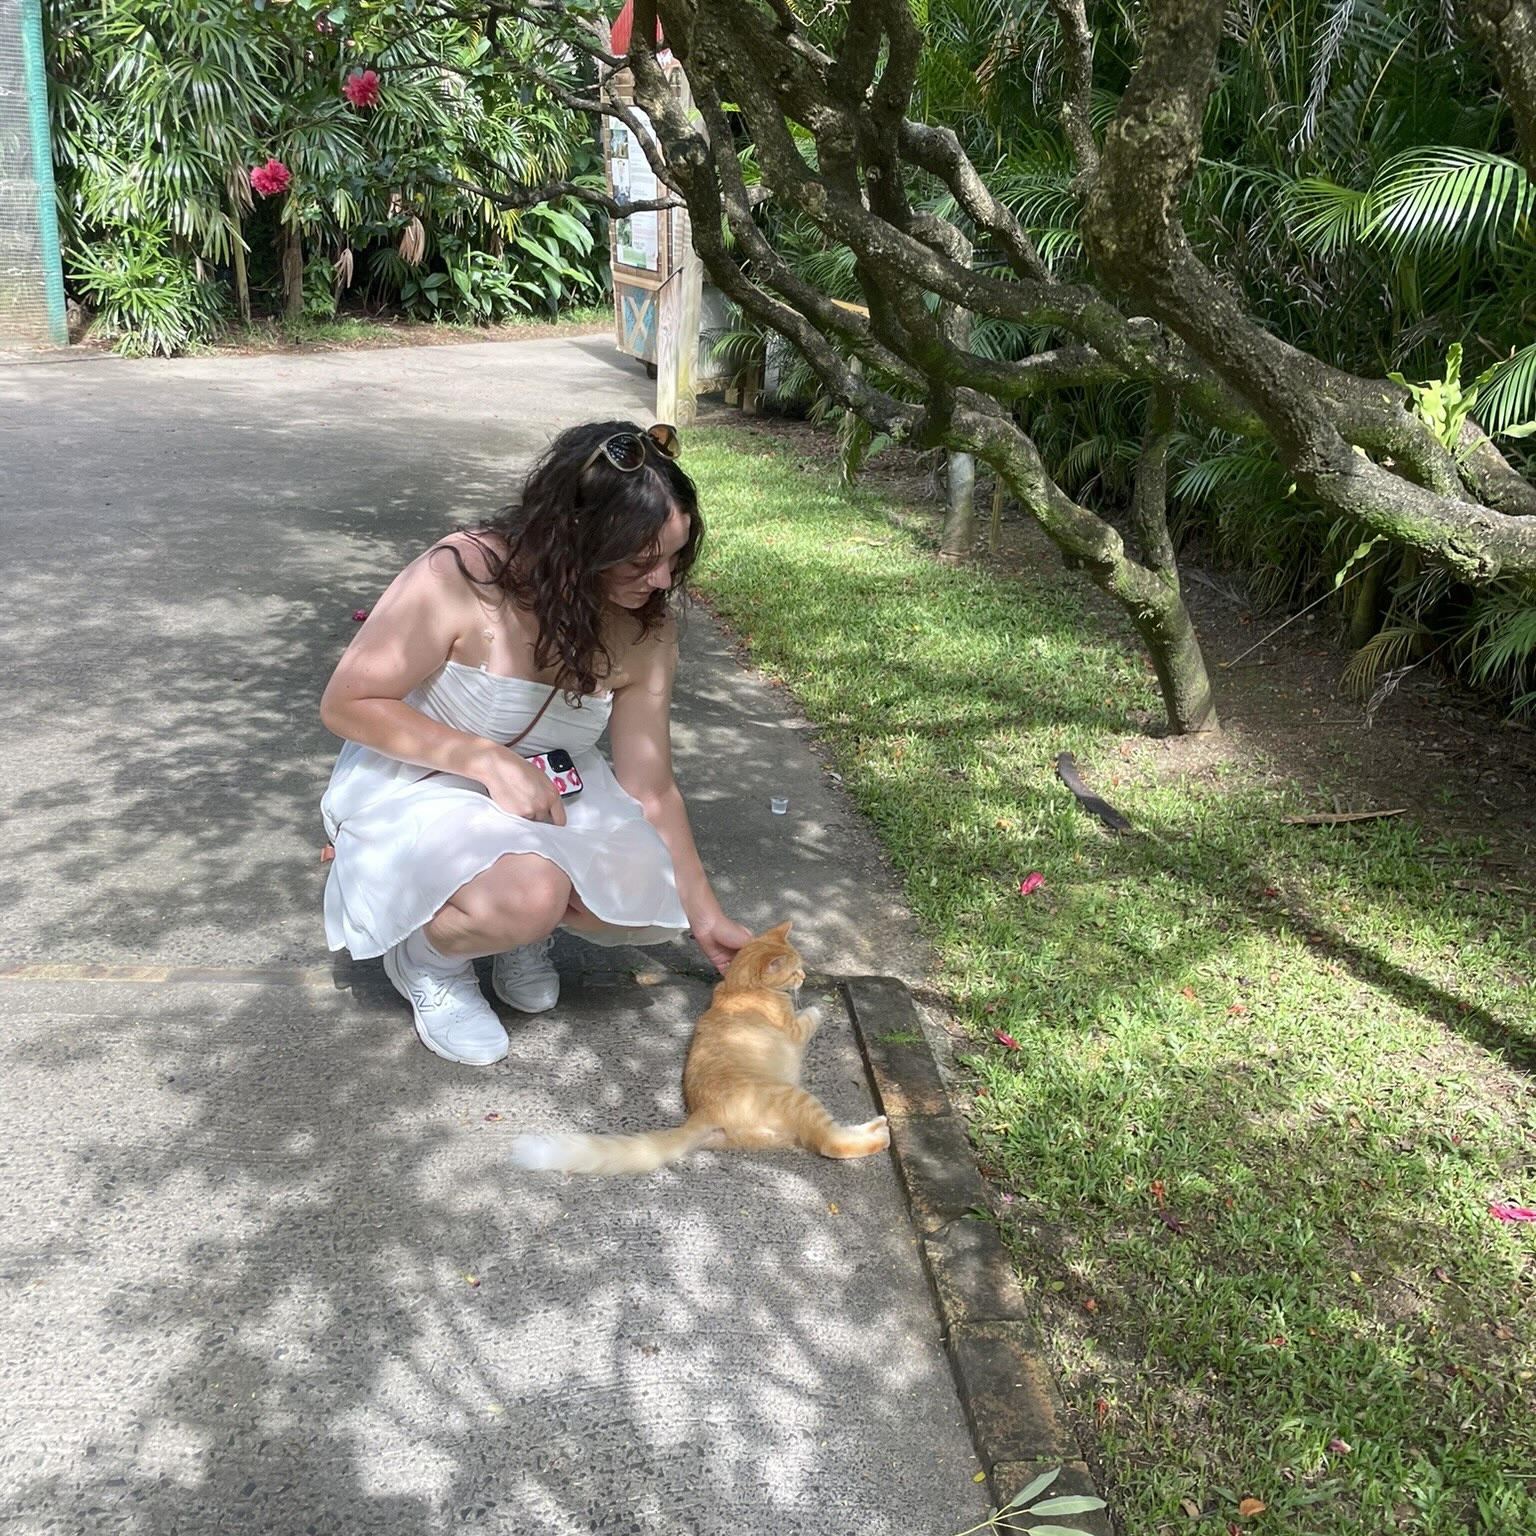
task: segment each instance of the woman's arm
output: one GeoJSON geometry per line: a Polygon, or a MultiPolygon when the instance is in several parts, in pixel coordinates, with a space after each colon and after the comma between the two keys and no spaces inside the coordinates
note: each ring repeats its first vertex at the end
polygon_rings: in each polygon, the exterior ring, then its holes
{"type": "Polygon", "coordinates": [[[621,786],[640,803],[647,818],[667,846],[673,862],[679,895],[695,940],[721,972],[751,935],[750,930],[726,917],[702,867],[672,766],[670,731],[671,694],[677,654],[675,631],[670,624],[630,649],[624,657],[625,684],[616,690],[609,727],[614,772],[621,786]]]}
{"type": "Polygon", "coordinates": [[[401,761],[462,776],[484,784],[496,804],[515,815],[564,824],[561,802],[544,775],[502,744],[452,729],[402,702],[406,694],[440,669],[482,616],[476,594],[448,552],[439,545],[408,565],[385,591],[339,662],[321,699],[320,719],[333,733],[401,761]]]}

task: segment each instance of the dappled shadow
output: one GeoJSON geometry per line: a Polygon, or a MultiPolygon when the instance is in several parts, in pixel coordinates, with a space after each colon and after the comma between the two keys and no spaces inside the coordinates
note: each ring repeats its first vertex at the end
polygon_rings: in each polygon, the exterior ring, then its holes
{"type": "MultiPolygon", "coordinates": [[[[706,988],[701,955],[684,943],[637,956],[560,939],[561,964],[588,970],[552,1018],[515,1024],[512,1054],[493,1070],[458,1069],[422,1051],[376,964],[334,958],[335,989],[325,988],[318,802],[336,747],[315,718],[319,692],[354,624],[398,566],[457,520],[480,518],[508,498],[520,467],[562,425],[601,413],[649,415],[650,385],[603,340],[160,364],[96,363],[0,376],[8,582],[0,597],[0,636],[12,661],[0,739],[8,856],[0,960],[58,967],[58,980],[5,982],[0,1072],[23,1088],[0,1133],[15,1200],[0,1246],[9,1302],[0,1319],[8,1447],[0,1515],[35,1531],[416,1533],[456,1530],[942,1534],[974,1523],[985,1500],[890,1162],[712,1154],[641,1180],[513,1179],[503,1153],[513,1128],[632,1128],[675,1120],[683,1049],[706,988]],[[265,969],[286,985],[67,979],[149,964],[265,969]],[[643,988],[626,977],[642,961],[661,978],[643,988]]],[[[785,818],[764,803],[788,735],[734,675],[679,690],[680,770],[729,911],[755,924],[794,915],[814,965],[872,969],[901,922],[869,911],[878,862],[814,770],[785,818]]],[[[811,1050],[810,1083],[848,1120],[873,1113],[841,1009],[811,1050]]],[[[719,648],[703,623],[687,644],[719,648]]]]}
{"type": "Polygon", "coordinates": [[[236,964],[318,957],[318,804],[337,742],[318,724],[316,702],[336,657],[354,633],[353,610],[368,607],[401,564],[459,520],[478,520],[512,497],[521,467],[560,427],[599,411],[635,412],[645,405],[643,375],[589,341],[150,364],[106,360],[65,369],[11,369],[0,383],[0,423],[6,466],[0,513],[9,560],[0,616],[9,680],[0,711],[9,861],[1,946],[9,959],[164,959],[236,964]]]}
{"type": "MultiPolygon", "coordinates": [[[[704,985],[680,976],[652,986],[570,987],[558,1017],[516,1025],[509,1060],[488,1072],[454,1068],[419,1048],[397,999],[364,987],[355,997],[314,988],[10,984],[2,1072],[30,1088],[5,1129],[7,1169],[29,1191],[3,1237],[10,1463],[0,1511],[27,1529],[210,1532],[613,1531],[944,1533],[975,1520],[974,1463],[888,1160],[834,1163],[800,1154],[702,1154],[678,1169],[614,1182],[513,1176],[504,1155],[512,1128],[637,1128],[676,1120],[681,1059],[704,985]]],[[[847,1119],[872,1112],[844,1018],[813,1046],[811,1084],[847,1119]]]]}

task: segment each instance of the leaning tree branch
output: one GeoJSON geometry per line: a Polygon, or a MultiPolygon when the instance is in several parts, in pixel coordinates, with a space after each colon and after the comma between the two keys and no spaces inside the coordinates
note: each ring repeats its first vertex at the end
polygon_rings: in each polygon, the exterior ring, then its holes
{"type": "Polygon", "coordinates": [[[1060,116],[1063,128],[1077,163],[1080,189],[1085,191],[1097,173],[1099,156],[1093,133],[1091,114],[1093,69],[1093,36],[1088,23],[1084,0],[1052,0],[1061,31],[1064,60],[1065,88],[1060,116]]]}
{"type": "Polygon", "coordinates": [[[899,142],[904,158],[943,183],[973,222],[995,240],[1018,277],[1047,285],[1055,279],[1014,214],[986,186],[965,153],[957,135],[948,127],[936,127],[903,119],[899,142]]]}
{"type": "Polygon", "coordinates": [[[446,183],[505,209],[518,210],[564,197],[603,209],[614,217],[626,217],[636,212],[665,211],[684,206],[680,199],[664,199],[629,201],[614,197],[598,189],[567,181],[555,180],[532,186],[511,186],[509,190],[498,191],[483,187],[456,176],[449,176],[446,183]]]}
{"type": "Polygon", "coordinates": [[[1536,488],[1513,468],[1475,420],[1469,417],[1463,424],[1458,453],[1463,475],[1483,503],[1511,516],[1536,517],[1536,488]]]}
{"type": "MultiPolygon", "coordinates": [[[[927,412],[874,386],[867,377],[854,371],[817,326],[798,310],[775,298],[748,278],[725,244],[718,211],[727,204],[717,159],[711,154],[709,142],[687,121],[658,66],[641,60],[635,71],[635,96],[657,127],[666,152],[672,160],[677,183],[692,212],[693,237],[696,250],[716,285],[754,319],[787,337],[797,347],[835,400],[896,439],[922,435],[927,412]]],[[[732,228],[752,223],[737,165],[732,210],[732,228]]],[[[716,100],[709,109],[723,127],[723,114],[716,100]]],[[[891,360],[903,372],[910,371],[894,356],[891,360]]]]}
{"type": "Polygon", "coordinates": [[[1536,180],[1536,0],[1473,0],[1468,8],[1474,28],[1487,44],[1515,123],[1522,162],[1529,176],[1536,180]]]}
{"type": "MultiPolygon", "coordinates": [[[[1212,82],[1224,11],[1223,0],[1152,0],[1142,57],[1105,140],[1099,173],[1085,205],[1084,236],[1095,270],[1183,337],[1200,356],[1257,410],[1297,480],[1322,506],[1424,551],[1468,579],[1485,580],[1498,573],[1536,572],[1536,525],[1462,499],[1460,483],[1428,489],[1376,463],[1344,437],[1328,400],[1311,384],[1319,365],[1299,366],[1295,353],[1251,321],[1231,293],[1215,280],[1192,250],[1178,216],[1179,201],[1200,154],[1202,113],[1212,82]]],[[[1378,417],[1384,430],[1404,423],[1401,407],[1384,398],[1378,417]]],[[[1352,380],[1346,390],[1360,407],[1364,381],[1352,380]]]]}
{"type": "Polygon", "coordinates": [[[824,333],[840,336],[865,366],[920,390],[923,377],[900,356],[877,342],[866,319],[813,288],[796,274],[763,235],[751,215],[751,200],[738,157],[731,142],[728,122],[714,87],[704,86],[696,99],[713,150],[712,158],[729,227],[756,274],[824,333]]]}

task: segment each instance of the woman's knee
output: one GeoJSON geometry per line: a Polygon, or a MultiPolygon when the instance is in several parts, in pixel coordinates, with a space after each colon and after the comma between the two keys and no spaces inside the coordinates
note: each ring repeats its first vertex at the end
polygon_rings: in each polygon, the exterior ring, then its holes
{"type": "Polygon", "coordinates": [[[536,854],[507,854],[456,894],[454,902],[473,918],[490,919],[515,914],[536,925],[547,922],[549,932],[561,921],[570,904],[572,889],[571,881],[558,866],[536,854]]]}

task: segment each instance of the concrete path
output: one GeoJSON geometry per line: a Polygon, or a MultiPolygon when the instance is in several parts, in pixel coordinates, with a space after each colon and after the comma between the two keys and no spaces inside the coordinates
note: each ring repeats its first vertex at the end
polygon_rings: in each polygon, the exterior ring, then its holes
{"type": "MultiPolygon", "coordinates": [[[[458,519],[478,519],[509,497],[520,467],[562,425],[608,412],[650,418],[645,376],[602,338],[149,364],[103,359],[0,367],[0,647],[0,854],[0,1171],[10,1195],[0,1245],[0,1523],[9,1533],[573,1533],[945,1536],[980,1519],[986,1499],[891,1162],[712,1154],[637,1181],[515,1178],[502,1153],[514,1128],[637,1128],[674,1118],[685,1042],[709,989],[697,950],[602,951],[562,938],[566,999],[550,1019],[516,1025],[511,1056],[493,1070],[457,1069],[422,1050],[376,964],[333,963],[321,936],[318,798],[335,748],[314,717],[317,695],[352,626],[396,567],[458,519]]],[[[826,780],[793,710],[736,666],[722,639],[696,614],[685,647],[676,746],[700,844],[729,911],[754,927],[789,915],[820,972],[919,974],[922,948],[873,847],[826,780]],[[768,792],[790,795],[790,816],[770,816],[768,792]]],[[[844,1119],[874,1112],[845,1013],[825,985],[831,1020],[811,1050],[809,1082],[844,1119]]]]}

